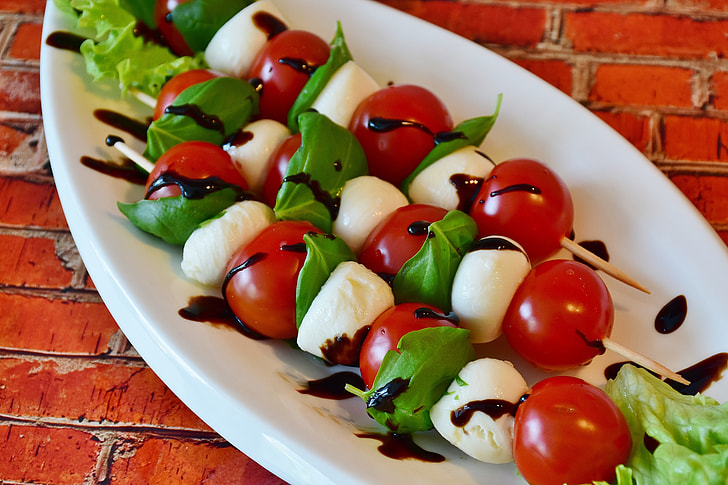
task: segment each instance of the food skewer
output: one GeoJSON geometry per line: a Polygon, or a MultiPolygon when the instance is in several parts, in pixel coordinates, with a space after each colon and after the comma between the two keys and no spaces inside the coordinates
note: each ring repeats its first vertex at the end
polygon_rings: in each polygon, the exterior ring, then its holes
{"type": "Polygon", "coordinates": [[[137,151],[128,146],[122,139],[116,136],[111,135],[106,138],[107,146],[113,147],[127,157],[132,160],[135,164],[148,173],[151,173],[154,168],[154,164],[137,151]]]}
{"type": "Polygon", "coordinates": [[[605,348],[614,352],[647,369],[664,377],[680,383],[684,385],[690,385],[690,381],[656,361],[625,346],[608,338],[603,338],[602,343],[605,348]]]}
{"type": "Polygon", "coordinates": [[[144,104],[153,109],[155,108],[157,102],[155,98],[135,88],[129,89],[129,93],[144,104]]]}

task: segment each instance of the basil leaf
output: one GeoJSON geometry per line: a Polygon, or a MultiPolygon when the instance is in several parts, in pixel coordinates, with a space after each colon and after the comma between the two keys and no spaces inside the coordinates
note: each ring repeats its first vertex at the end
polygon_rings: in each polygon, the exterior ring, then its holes
{"type": "Polygon", "coordinates": [[[311,108],[311,107],[328,82],[338,69],[352,59],[351,54],[346,44],[340,22],[337,22],[337,28],[335,36],[331,43],[331,49],[328,60],[324,65],[317,67],[314,73],[307,82],[294,103],[288,114],[288,126],[292,133],[297,133],[299,129],[298,124],[298,118],[300,114],[311,108]]]}
{"type": "Polygon", "coordinates": [[[494,125],[498,116],[503,95],[499,95],[494,113],[492,115],[473,118],[464,121],[459,124],[453,129],[452,133],[457,135],[436,144],[435,146],[421,162],[415,170],[402,182],[401,187],[403,193],[409,197],[408,190],[411,183],[418,174],[442,158],[465,146],[471,145],[476,146],[480,146],[494,125]]]}
{"type": "Polygon", "coordinates": [[[182,35],[189,47],[195,52],[204,51],[210,41],[220,27],[241,10],[251,4],[255,0],[193,0],[177,4],[171,13],[174,24],[182,35]]]}
{"type": "Polygon", "coordinates": [[[233,188],[225,188],[210,193],[203,198],[195,199],[186,198],[182,196],[161,198],[156,200],[143,199],[134,203],[127,203],[117,202],[118,209],[136,226],[144,231],[156,236],[173,245],[183,245],[191,234],[201,223],[215,216],[239,199],[239,195],[233,188]]]}
{"type": "Polygon", "coordinates": [[[469,339],[469,330],[444,326],[427,328],[410,332],[404,335],[398,344],[398,352],[389,350],[383,360],[371,390],[360,395],[367,403],[367,411],[370,416],[393,432],[400,434],[429,430],[433,426],[430,417],[430,408],[437,402],[464,365],[475,358],[475,351],[469,339]]]}
{"type": "Polygon", "coordinates": [[[355,261],[356,257],[350,248],[342,239],[331,234],[323,234],[311,232],[303,236],[306,246],[307,254],[298,276],[296,291],[296,324],[298,328],[311,304],[323,285],[337,266],[344,261],[355,261]]]}
{"type": "Polygon", "coordinates": [[[225,139],[240,129],[258,109],[258,95],[249,83],[240,79],[229,77],[220,77],[190,86],[180,93],[164,115],[152,123],[147,131],[147,145],[144,155],[153,162],[171,147],[185,141],[206,141],[220,146],[225,139]],[[182,114],[175,114],[174,110],[180,110],[182,114]]]}
{"type": "Polygon", "coordinates": [[[346,181],[358,176],[367,174],[368,166],[362,147],[352,133],[332,121],[324,115],[310,111],[300,114],[299,121],[302,138],[301,146],[290,159],[286,174],[278,194],[274,210],[277,218],[287,220],[308,220],[326,233],[331,232],[332,221],[337,215],[340,202],[340,194],[346,181]]]}
{"type": "Polygon", "coordinates": [[[429,225],[427,238],[418,252],[404,264],[393,280],[393,287],[396,303],[411,302],[429,303],[445,311],[451,311],[451,286],[459,263],[472,244],[477,234],[477,225],[472,217],[458,210],[452,210],[441,220],[429,225]]]}
{"type": "Polygon", "coordinates": [[[130,13],[151,28],[155,28],[156,24],[154,16],[154,12],[156,1],[154,0],[119,0],[119,6],[130,13]]]}

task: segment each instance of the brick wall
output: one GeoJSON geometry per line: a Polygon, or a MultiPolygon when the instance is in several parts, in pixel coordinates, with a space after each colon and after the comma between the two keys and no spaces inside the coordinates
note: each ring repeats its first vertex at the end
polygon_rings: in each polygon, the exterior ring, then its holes
{"type": "Polygon", "coordinates": [[[724,0],[472,0],[445,1],[378,0],[383,3],[434,23],[490,48],[536,74],[577,100],[618,131],[652,161],[686,194],[724,239],[728,241],[728,89],[728,2],[724,0]]]}

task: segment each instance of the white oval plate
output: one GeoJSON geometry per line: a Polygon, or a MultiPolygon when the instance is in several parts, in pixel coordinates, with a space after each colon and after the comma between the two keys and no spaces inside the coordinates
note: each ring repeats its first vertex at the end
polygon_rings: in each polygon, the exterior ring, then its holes
{"type": "MultiPolygon", "coordinates": [[[[143,119],[150,111],[134,100],[122,100],[113,83],[93,84],[87,76],[80,55],[42,45],[41,92],[47,142],[58,191],[76,244],[103,300],[137,351],[181,400],[233,445],[287,481],[298,483],[522,483],[513,465],[489,465],[470,460],[432,432],[416,435],[417,443],[448,458],[444,463],[388,459],[377,451],[378,441],[355,437],[356,431],[381,431],[365,413],[361,400],[330,401],[298,393],[301,384],[336,371],[284,343],[253,341],[235,332],[187,321],[176,315],[191,297],[210,292],[184,279],[179,267],[182,253],[135,229],[118,211],[115,202],[141,199],[143,189],[83,167],[80,157],[119,158],[103,142],[112,129],[93,118],[95,108],[115,110],[143,119]]],[[[728,286],[728,254],[722,241],[672,183],[628,143],[572,99],[508,61],[471,42],[379,4],[364,0],[277,0],[278,5],[295,27],[313,31],[331,40],[339,19],[355,59],[380,82],[415,83],[428,87],[444,100],[456,121],[492,113],[498,92],[504,95],[501,115],[482,148],[497,162],[513,157],[535,157],[553,166],[571,188],[576,207],[575,229],[579,240],[598,239],[606,242],[612,261],[653,291],[647,296],[605,276],[617,306],[614,339],[655,358],[674,369],[681,369],[726,349],[728,302],[723,293],[728,286]],[[659,335],[652,326],[658,310],[677,294],[686,294],[690,312],[683,327],[672,335],[659,335]]],[[[623,359],[608,352],[574,373],[601,386],[604,366],[623,359]]],[[[502,341],[482,349],[492,354],[512,359],[532,384],[545,375],[515,358],[502,341]]],[[[48,2],[43,37],[54,31],[69,29],[69,22],[48,2]]],[[[728,399],[728,382],[715,382],[707,393],[722,401],[728,399]]]]}

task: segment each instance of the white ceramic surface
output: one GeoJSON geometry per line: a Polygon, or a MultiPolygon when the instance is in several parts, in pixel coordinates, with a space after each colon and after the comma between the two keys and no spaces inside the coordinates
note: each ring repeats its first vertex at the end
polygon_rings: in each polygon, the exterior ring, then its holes
{"type": "MultiPolygon", "coordinates": [[[[72,234],[100,294],[133,346],[165,383],[197,414],[235,446],[284,479],[294,483],[522,483],[512,465],[488,465],[468,459],[432,432],[416,436],[417,443],[448,458],[441,464],[389,459],[377,452],[377,441],[355,437],[356,431],[378,431],[359,400],[329,401],[298,393],[299,384],[337,371],[282,343],[254,341],[232,331],[187,321],[176,315],[190,297],[209,292],[185,280],[180,270],[181,252],[137,231],[118,211],[115,202],[139,200],[143,189],[81,166],[80,157],[119,158],[103,141],[113,130],[93,118],[95,107],[121,111],[142,120],[150,111],[133,99],[122,99],[113,83],[92,84],[79,55],[42,45],[41,90],[45,128],[54,176],[72,234]]],[[[340,19],[354,58],[380,82],[417,83],[430,88],[444,100],[456,120],[492,113],[498,92],[505,94],[500,117],[483,148],[495,160],[532,156],[552,165],[570,186],[576,205],[577,239],[598,239],[606,242],[612,261],[652,290],[648,296],[604,276],[616,302],[616,322],[613,338],[655,358],[674,369],[682,369],[713,354],[728,350],[725,290],[728,286],[728,255],[724,244],[670,181],[628,143],[573,100],[508,61],[471,42],[376,3],[366,0],[277,0],[278,5],[296,27],[309,29],[330,40],[340,19]],[[672,335],[659,335],[653,328],[655,314],[677,294],[686,294],[689,308],[686,324],[672,335]]],[[[623,359],[608,352],[574,373],[601,386],[604,366],[623,359]]],[[[524,365],[501,341],[482,347],[483,352],[512,359],[532,384],[545,374],[524,365]]],[[[49,1],[43,35],[70,27],[49,1]]],[[[728,397],[728,381],[716,382],[707,393],[724,402],[728,397]]]]}

